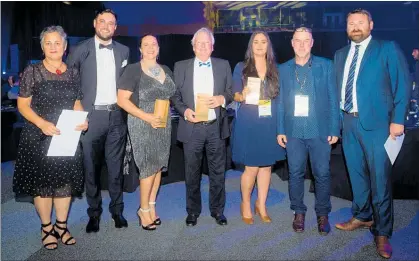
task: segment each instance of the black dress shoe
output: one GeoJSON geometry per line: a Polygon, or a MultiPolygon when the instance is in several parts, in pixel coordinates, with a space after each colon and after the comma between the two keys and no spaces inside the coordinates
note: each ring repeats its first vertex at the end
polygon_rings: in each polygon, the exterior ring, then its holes
{"type": "Polygon", "coordinates": [[[223,225],[227,225],[227,221],[226,217],[222,214],[211,214],[211,215],[216,221],[216,223],[223,226],[223,225]]]}
{"type": "Polygon", "coordinates": [[[98,232],[99,230],[100,217],[90,217],[86,228],[86,232],[89,233],[94,232],[98,232]]]}
{"type": "Polygon", "coordinates": [[[192,214],[188,214],[187,218],[186,219],[186,225],[189,226],[195,226],[197,223],[198,215],[192,214]]]}
{"type": "Polygon", "coordinates": [[[115,227],[117,228],[128,227],[128,225],[127,221],[123,216],[122,214],[117,214],[119,215],[112,215],[112,219],[113,219],[115,223],[115,227]]]}

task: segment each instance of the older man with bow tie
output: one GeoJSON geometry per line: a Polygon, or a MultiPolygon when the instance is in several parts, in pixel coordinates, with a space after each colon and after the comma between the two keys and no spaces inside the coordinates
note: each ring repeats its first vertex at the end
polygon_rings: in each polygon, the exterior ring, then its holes
{"type": "Polygon", "coordinates": [[[183,143],[185,162],[185,172],[187,211],[186,225],[195,226],[202,209],[200,188],[201,176],[201,166],[204,149],[208,160],[210,190],[209,195],[209,204],[211,215],[219,225],[227,225],[227,220],[223,213],[225,202],[225,182],[226,148],[225,140],[230,134],[225,106],[232,101],[232,75],[229,63],[225,60],[210,57],[214,44],[214,36],[208,28],[201,28],[194,35],[192,42],[195,58],[177,62],[174,68],[174,78],[177,90],[172,99],[175,108],[184,118],[180,118],[177,137],[183,143]],[[203,105],[207,115],[205,120],[200,119],[197,114],[197,102],[203,105]]]}

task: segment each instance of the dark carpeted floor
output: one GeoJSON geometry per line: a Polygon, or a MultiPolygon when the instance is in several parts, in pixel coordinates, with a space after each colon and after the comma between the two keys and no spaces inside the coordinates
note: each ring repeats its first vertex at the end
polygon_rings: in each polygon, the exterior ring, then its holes
{"type": "MultiPolygon", "coordinates": [[[[208,204],[208,177],[204,175],[202,183],[203,211],[196,227],[187,227],[184,222],[186,216],[185,205],[185,186],[183,182],[169,184],[162,186],[159,194],[157,209],[163,223],[156,231],[145,231],[139,227],[136,212],[138,205],[138,192],[124,195],[125,207],[124,214],[129,223],[129,228],[115,229],[107,209],[109,198],[108,193],[103,191],[104,210],[99,233],[85,234],[85,227],[88,220],[86,209],[87,204],[84,198],[74,200],[69,218],[69,227],[77,242],[76,246],[66,246],[61,243],[56,251],[49,251],[42,249],[40,237],[40,222],[32,204],[15,202],[11,189],[11,181],[13,166],[12,162],[2,163],[2,222],[1,226],[2,242],[1,260],[180,260],[379,260],[374,247],[372,236],[367,229],[351,232],[343,232],[335,229],[327,236],[320,236],[317,232],[316,218],[314,212],[314,195],[308,192],[310,182],[306,181],[306,189],[305,202],[308,207],[305,232],[300,234],[294,233],[291,227],[293,214],[289,209],[288,188],[286,183],[273,174],[267,205],[269,213],[273,220],[272,224],[263,224],[257,217],[254,225],[245,225],[240,219],[240,171],[228,171],[226,180],[227,202],[225,211],[229,224],[224,227],[218,226],[209,215],[208,204]]],[[[394,200],[395,219],[394,224],[394,233],[391,241],[394,249],[393,260],[417,260],[419,255],[419,201],[407,200],[394,200]]],[[[351,217],[350,208],[351,202],[343,199],[332,197],[332,211],[330,221],[332,225],[351,217]]]]}

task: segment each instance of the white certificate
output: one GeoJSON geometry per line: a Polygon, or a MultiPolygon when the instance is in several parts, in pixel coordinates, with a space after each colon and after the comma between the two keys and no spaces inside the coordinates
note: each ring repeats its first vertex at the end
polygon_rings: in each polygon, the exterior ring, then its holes
{"type": "Polygon", "coordinates": [[[309,112],[309,97],[306,95],[295,95],[295,107],[294,116],[299,117],[307,117],[309,112]]]}
{"type": "Polygon", "coordinates": [[[261,80],[260,78],[252,77],[248,77],[247,82],[247,86],[249,90],[249,93],[247,93],[246,98],[246,104],[259,105],[260,91],[261,84],[261,80]]]}
{"type": "Polygon", "coordinates": [[[52,137],[47,156],[74,156],[80,139],[81,131],[75,131],[76,126],[84,123],[87,117],[88,113],[83,111],[63,110],[60,116],[56,126],[60,131],[60,135],[55,135],[52,137]]]}
{"type": "Polygon", "coordinates": [[[384,145],[386,151],[390,160],[392,165],[393,165],[400,151],[401,150],[405,135],[404,134],[400,136],[397,136],[395,140],[392,139],[390,135],[384,145]]]}

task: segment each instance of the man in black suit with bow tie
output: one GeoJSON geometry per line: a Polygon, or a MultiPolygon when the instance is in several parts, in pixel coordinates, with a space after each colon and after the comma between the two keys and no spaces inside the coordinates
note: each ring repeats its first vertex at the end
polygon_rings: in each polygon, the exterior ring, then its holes
{"type": "Polygon", "coordinates": [[[208,160],[209,176],[209,202],[211,215],[219,225],[227,225],[227,220],[223,213],[225,204],[225,182],[226,148],[225,139],[229,137],[230,133],[227,115],[225,108],[232,100],[232,75],[230,65],[226,60],[211,58],[214,42],[214,37],[211,31],[206,28],[202,28],[195,33],[192,41],[193,49],[197,57],[175,63],[174,78],[177,90],[171,100],[180,115],[177,139],[183,143],[185,162],[185,179],[187,194],[187,212],[186,225],[195,226],[202,209],[200,188],[201,176],[201,165],[204,149],[208,160]],[[196,117],[196,105],[198,93],[208,96],[204,100],[209,109],[207,121],[199,121],[196,117]]]}
{"type": "Polygon", "coordinates": [[[95,36],[80,43],[72,50],[67,59],[67,65],[79,68],[81,79],[81,87],[83,95],[82,103],[85,110],[88,111],[89,129],[81,138],[84,159],[86,196],[89,207],[87,211],[89,216],[89,221],[86,228],[87,233],[99,231],[100,218],[102,211],[102,202],[100,186],[100,175],[103,156],[105,157],[108,170],[108,190],[111,199],[109,209],[116,228],[127,227],[127,222],[123,215],[123,177],[122,170],[127,130],[125,112],[117,106],[117,91],[116,84],[128,62],[129,48],[111,39],[117,27],[117,16],[110,8],[97,13],[93,23],[95,30],[95,36]]]}

